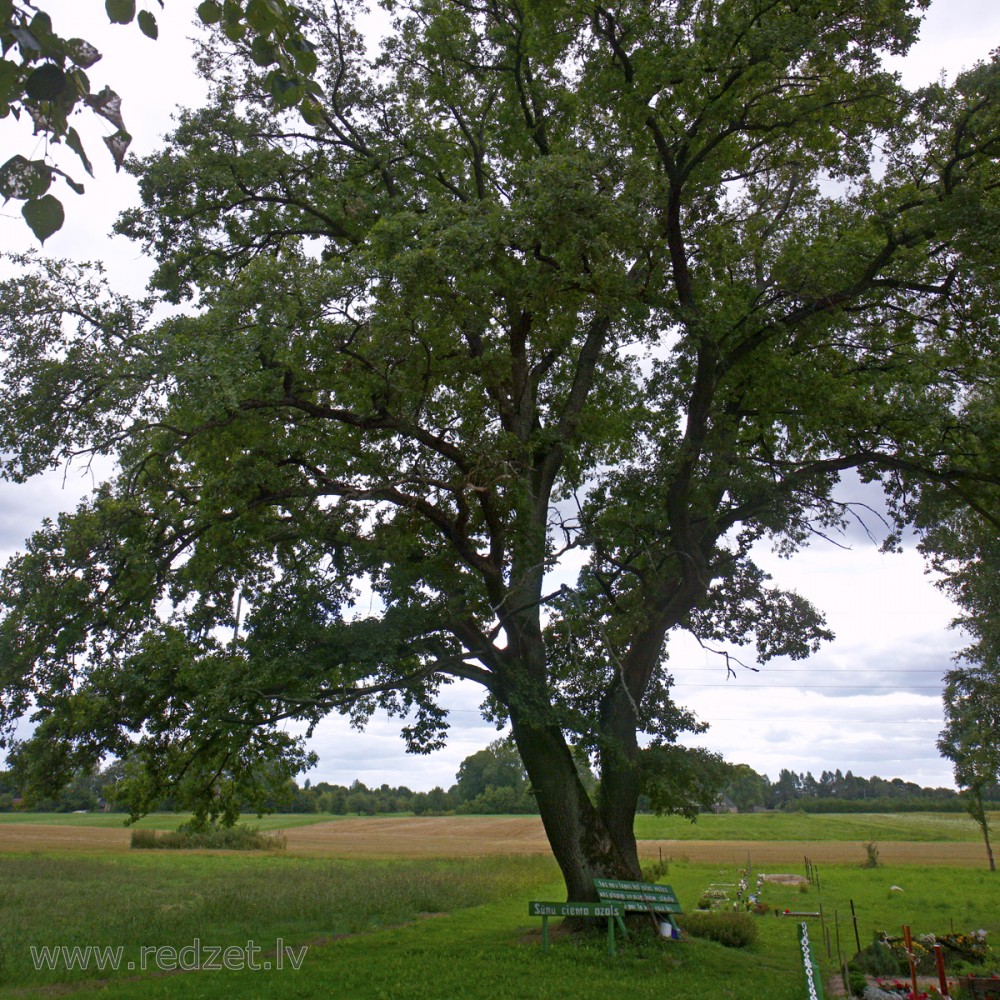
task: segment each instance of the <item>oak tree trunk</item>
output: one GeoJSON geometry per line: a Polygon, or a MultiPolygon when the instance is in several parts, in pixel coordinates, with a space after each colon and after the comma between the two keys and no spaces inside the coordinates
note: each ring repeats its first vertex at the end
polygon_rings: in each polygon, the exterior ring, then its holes
{"type": "Polygon", "coordinates": [[[555,726],[537,727],[521,720],[512,712],[513,735],[531,783],[546,834],[565,881],[568,901],[597,901],[594,878],[637,879],[640,875],[634,836],[631,840],[631,850],[610,832],[594,804],[590,801],[562,732],[555,726]]]}

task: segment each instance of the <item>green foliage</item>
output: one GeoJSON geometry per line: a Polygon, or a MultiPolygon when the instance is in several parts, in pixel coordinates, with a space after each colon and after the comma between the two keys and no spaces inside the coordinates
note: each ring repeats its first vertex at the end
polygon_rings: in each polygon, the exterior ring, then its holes
{"type": "MultiPolygon", "coordinates": [[[[103,138],[119,170],[131,140],[120,111],[121,99],[109,86],[95,92],[86,71],[103,57],[96,47],[84,39],[61,37],[51,15],[41,6],[27,0],[0,0],[0,118],[30,118],[35,134],[42,133],[55,145],[64,143],[76,153],[88,176],[94,172],[76,129],[69,125],[70,116],[85,107],[112,124],[117,131],[103,138]]],[[[204,25],[221,24],[228,37],[252,37],[259,65],[272,67],[267,83],[276,107],[287,108],[307,102],[311,108],[322,91],[312,78],[318,64],[312,47],[301,31],[306,16],[298,5],[281,0],[226,0],[224,5],[208,0],[197,8],[204,25]]],[[[73,190],[82,194],[85,187],[46,159],[29,162],[18,153],[0,167],[0,187],[5,199],[25,200],[21,215],[41,243],[63,226],[64,208],[54,194],[28,194],[2,181],[26,164],[49,185],[52,173],[60,175],[73,190]]],[[[112,24],[126,25],[136,21],[142,34],[155,41],[160,29],[153,11],[146,6],[137,9],[136,0],[105,0],[105,13],[112,24]]],[[[162,9],[166,0],[155,0],[162,9]]]]}
{"type": "Polygon", "coordinates": [[[748,914],[740,912],[708,911],[698,910],[678,917],[678,921],[683,931],[692,936],[711,940],[732,948],[748,948],[756,942],[758,931],[757,924],[748,914]]]}
{"type": "Polygon", "coordinates": [[[848,966],[848,981],[847,985],[850,997],[862,997],[868,985],[868,980],[866,974],[853,966],[848,966]]]}
{"type": "Polygon", "coordinates": [[[702,812],[713,807],[731,772],[730,767],[719,755],[702,749],[655,743],[643,752],[641,768],[643,790],[649,800],[652,810],[658,814],[677,813],[693,821],[702,812]]]}
{"type": "Polygon", "coordinates": [[[519,789],[527,787],[527,775],[516,748],[510,740],[496,740],[484,749],[467,757],[460,763],[456,779],[455,794],[463,801],[469,801],[484,793],[488,787],[519,789]]]}
{"type": "Polygon", "coordinates": [[[453,811],[456,802],[449,794],[439,787],[435,787],[426,793],[420,792],[413,795],[410,806],[415,815],[444,815],[453,811]]]}
{"type": "Polygon", "coordinates": [[[737,807],[742,812],[748,811],[754,806],[767,806],[771,804],[771,783],[767,775],[759,774],[746,764],[736,764],[731,766],[723,792],[737,807]]]}
{"type": "Polygon", "coordinates": [[[865,854],[865,858],[862,864],[863,868],[877,868],[881,866],[878,844],[873,841],[868,841],[863,845],[865,854]]]}
{"type": "Polygon", "coordinates": [[[960,667],[948,672],[944,694],[945,728],[938,739],[938,747],[942,754],[953,762],[956,783],[959,787],[968,812],[979,826],[985,842],[990,870],[995,870],[995,862],[990,841],[990,825],[985,796],[988,790],[993,790],[1000,779],[1000,677],[996,667],[998,661],[991,661],[960,667]]]}
{"type": "Polygon", "coordinates": [[[460,764],[455,785],[451,791],[460,812],[472,814],[521,814],[537,812],[537,803],[532,795],[529,781],[516,747],[510,739],[501,739],[493,742],[484,749],[465,758],[460,764]]]}
{"type": "MultiPolygon", "coordinates": [[[[76,153],[86,173],[92,175],[92,167],[75,129],[69,125],[70,117],[84,106],[113,125],[117,131],[104,139],[119,169],[131,139],[120,114],[120,97],[108,87],[93,91],[87,71],[101,59],[101,53],[83,38],[62,38],[47,11],[24,0],[8,0],[0,5],[0,117],[29,118],[36,133],[43,132],[54,145],[63,142],[76,153]]],[[[46,192],[54,174],[61,176],[72,189],[81,194],[84,186],[46,160],[29,161],[17,153],[0,168],[0,188],[5,198],[23,200],[22,216],[41,243],[63,226],[64,209],[57,196],[46,192]]],[[[135,0],[106,0],[106,12],[111,23],[127,24],[134,19],[136,11],[135,0]]],[[[139,16],[140,28],[151,37],[156,37],[156,20],[151,11],[143,9],[139,16]]]]}

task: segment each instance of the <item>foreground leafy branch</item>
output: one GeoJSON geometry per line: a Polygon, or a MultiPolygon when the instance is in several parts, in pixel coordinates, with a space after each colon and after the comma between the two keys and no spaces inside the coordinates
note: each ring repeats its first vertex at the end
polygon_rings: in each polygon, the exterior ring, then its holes
{"type": "MultiPolygon", "coordinates": [[[[76,154],[85,173],[93,177],[93,166],[71,117],[85,107],[111,125],[115,131],[102,137],[117,170],[121,168],[132,139],[121,113],[122,98],[108,85],[94,92],[87,71],[103,58],[94,44],[82,38],[64,38],[48,12],[33,0],[0,0],[0,118],[25,116],[31,122],[35,135],[42,134],[51,145],[64,144],[76,154]]],[[[265,82],[276,107],[285,109],[316,98],[318,91],[311,79],[317,65],[316,56],[302,33],[299,8],[282,0],[206,0],[196,8],[204,25],[218,25],[228,38],[252,38],[251,54],[256,65],[271,68],[265,82]]],[[[41,244],[62,227],[65,215],[62,203],[50,190],[59,176],[78,194],[84,193],[84,185],[53,162],[48,148],[43,158],[29,159],[17,153],[0,166],[0,196],[24,202],[20,212],[41,244]]],[[[155,13],[146,6],[137,8],[136,0],[105,0],[104,8],[110,23],[126,25],[135,21],[143,35],[155,41],[160,33],[155,13]]],[[[161,10],[166,0],[154,0],[161,10]]]]}

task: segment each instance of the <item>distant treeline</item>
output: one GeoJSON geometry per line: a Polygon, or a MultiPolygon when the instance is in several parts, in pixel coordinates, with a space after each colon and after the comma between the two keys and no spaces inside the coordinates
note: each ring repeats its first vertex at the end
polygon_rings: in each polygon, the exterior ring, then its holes
{"type": "MultiPolygon", "coordinates": [[[[289,783],[267,804],[275,812],[371,815],[394,813],[437,815],[452,813],[491,814],[528,814],[537,812],[530,785],[515,749],[507,741],[499,740],[461,762],[454,786],[416,792],[405,786],[369,787],[358,779],[348,786],[326,782],[289,783]]],[[[744,764],[732,765],[727,785],[720,792],[717,809],[744,812],[771,809],[816,813],[845,812],[962,812],[965,804],[953,788],[926,788],[901,779],[865,778],[839,770],[822,772],[819,778],[782,768],[775,782],[744,764]]],[[[120,761],[91,773],[81,773],[54,799],[22,801],[13,774],[0,771],[0,812],[21,808],[52,812],[115,810],[114,787],[124,772],[120,761]]],[[[583,755],[577,761],[580,776],[593,795],[599,784],[583,755]]],[[[986,800],[1000,808],[1000,786],[995,786],[986,800]]],[[[649,811],[649,800],[640,798],[640,811],[649,811]]],[[[164,800],[159,808],[172,810],[172,801],[164,800]]]]}
{"type": "MultiPolygon", "coordinates": [[[[848,771],[823,771],[817,780],[811,772],[799,773],[783,768],[775,782],[744,764],[733,765],[729,782],[722,792],[720,808],[735,808],[742,812],[763,809],[795,810],[816,813],[845,812],[895,812],[918,811],[962,812],[966,806],[955,789],[923,787],[899,778],[887,779],[876,776],[865,778],[848,771]]],[[[987,796],[988,801],[1000,805],[1000,786],[995,786],[987,796]]]]}

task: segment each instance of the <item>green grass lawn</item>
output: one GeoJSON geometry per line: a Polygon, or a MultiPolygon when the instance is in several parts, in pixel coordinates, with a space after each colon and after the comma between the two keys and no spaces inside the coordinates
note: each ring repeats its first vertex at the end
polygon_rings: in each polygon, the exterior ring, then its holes
{"type": "MultiPolygon", "coordinates": [[[[805,988],[795,919],[773,916],[774,909],[824,914],[807,919],[817,958],[826,976],[881,930],[896,934],[905,923],[917,934],[985,929],[1000,942],[1000,880],[986,870],[911,865],[865,869],[858,865],[823,865],[820,886],[764,885],[766,915],[754,917],[760,936],[750,949],[731,949],[703,940],[665,942],[642,930],[620,944],[618,957],[607,956],[604,937],[555,937],[547,956],[540,949],[540,921],[526,916],[529,899],[563,899],[564,890],[553,860],[536,857],[371,862],[237,852],[215,855],[162,852],[92,855],[27,852],[0,856],[0,1000],[51,994],[114,998],[354,998],[368,1000],[489,1000],[516,996],[693,1000],[802,1000],[805,988]],[[89,970],[67,970],[64,952],[55,953],[57,968],[35,968],[31,948],[109,948],[120,969],[89,970]],[[168,967],[194,963],[196,942],[199,961],[231,967],[170,972],[168,967]]],[[[786,840],[976,840],[979,832],[961,816],[934,814],[855,816],[776,815],[705,817],[695,825],[665,818],[639,817],[639,837],[678,838],[678,830],[703,839],[786,840]]],[[[663,876],[689,911],[712,883],[736,883],[740,872],[724,865],[672,860],[663,876]]],[[[67,823],[110,825],[122,817],[103,815],[57,817],[67,823]]],[[[273,816],[259,825],[274,828],[331,817],[273,816]]],[[[186,818],[172,814],[144,819],[143,825],[166,830],[186,818]]]]}
{"type": "MultiPolygon", "coordinates": [[[[122,813],[48,813],[18,812],[0,813],[0,823],[113,828],[125,827],[127,816],[122,813]]],[[[327,814],[316,813],[312,814],[272,814],[259,817],[248,815],[242,817],[240,823],[258,828],[263,831],[288,828],[349,818],[327,814]]],[[[192,813],[151,813],[132,824],[131,828],[141,829],[174,830],[183,823],[191,819],[192,813]]]]}
{"type": "MultiPolygon", "coordinates": [[[[833,840],[838,841],[932,841],[977,842],[982,839],[978,827],[966,813],[819,814],[771,812],[755,814],[701,815],[695,823],[678,816],[640,815],[636,817],[636,836],[641,839],[783,841],[833,840]]],[[[30,823],[69,826],[121,827],[126,817],[119,813],[48,813],[12,812],[0,814],[0,823],[30,823]]],[[[275,814],[258,817],[247,815],[240,822],[266,831],[333,821],[353,820],[359,817],[317,814],[275,814]]],[[[172,830],[190,818],[190,813],[154,813],[133,824],[138,829],[172,830]]],[[[1000,825],[1000,813],[991,813],[993,825],[1000,825]]]]}
{"type": "MultiPolygon", "coordinates": [[[[540,949],[540,922],[526,916],[529,899],[561,898],[563,890],[553,861],[543,858],[496,858],[444,861],[356,862],[263,855],[204,856],[173,853],[92,857],[26,854],[0,856],[0,999],[45,994],[47,990],[119,998],[328,997],[368,1000],[495,1000],[499,997],[605,997],[748,1000],[802,1000],[804,985],[795,919],[756,916],[759,938],[749,950],[728,949],[708,941],[665,942],[639,931],[610,958],[603,938],[555,938],[547,956],[540,949]],[[31,946],[123,947],[119,973],[33,969],[31,946]],[[193,957],[196,940],[204,962],[207,948],[235,947],[245,969],[154,972],[158,955],[177,964],[193,957]],[[282,969],[276,969],[278,939],[282,941],[282,969]],[[141,948],[146,948],[146,972],[140,970],[141,948]]],[[[853,900],[861,945],[869,943],[874,932],[911,924],[915,934],[982,929],[1000,935],[1000,883],[985,870],[903,867],[866,870],[855,866],[824,866],[821,887],[767,886],[763,897],[769,908],[824,912],[824,920],[809,919],[817,959],[827,974],[855,950],[850,904],[853,900]]],[[[663,880],[671,883],[685,908],[690,910],[710,883],[737,881],[737,870],[704,863],[671,862],[663,880]]]]}
{"type": "MultiPolygon", "coordinates": [[[[979,841],[983,837],[974,821],[964,813],[820,814],[770,812],[772,813],[702,815],[693,823],[679,816],[640,815],[636,817],[635,830],[639,839],[783,841],[831,840],[836,841],[979,841]]],[[[991,813],[992,823],[1000,822],[1000,813],[991,813]]]]}

